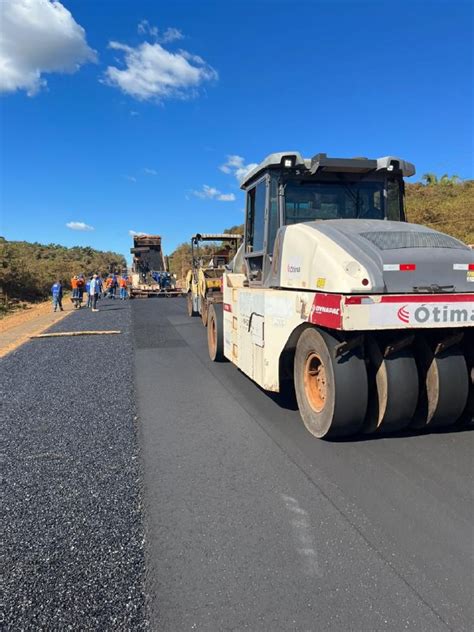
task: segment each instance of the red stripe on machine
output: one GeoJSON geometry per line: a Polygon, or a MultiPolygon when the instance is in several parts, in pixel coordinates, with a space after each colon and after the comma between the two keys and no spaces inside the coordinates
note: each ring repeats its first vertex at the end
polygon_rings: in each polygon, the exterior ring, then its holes
{"type": "Polygon", "coordinates": [[[386,271],[412,271],[416,270],[416,264],[410,263],[405,263],[403,264],[384,264],[383,266],[383,270],[386,271]]]}
{"type": "Polygon", "coordinates": [[[464,263],[460,264],[453,264],[453,269],[455,270],[474,271],[474,263],[469,264],[467,263],[464,263]]]}

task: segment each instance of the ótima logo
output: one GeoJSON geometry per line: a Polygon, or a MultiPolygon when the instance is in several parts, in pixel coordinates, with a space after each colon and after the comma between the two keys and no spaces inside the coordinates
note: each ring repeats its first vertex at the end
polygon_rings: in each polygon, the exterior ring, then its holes
{"type": "Polygon", "coordinates": [[[399,320],[407,324],[409,324],[409,313],[407,309],[407,305],[405,305],[398,309],[397,314],[399,320]]]}
{"type": "Polygon", "coordinates": [[[457,305],[441,304],[423,304],[414,306],[410,313],[407,305],[401,306],[397,311],[397,316],[400,321],[404,323],[413,325],[420,324],[444,323],[448,324],[453,323],[465,323],[474,322],[474,308],[465,302],[457,305]]]}

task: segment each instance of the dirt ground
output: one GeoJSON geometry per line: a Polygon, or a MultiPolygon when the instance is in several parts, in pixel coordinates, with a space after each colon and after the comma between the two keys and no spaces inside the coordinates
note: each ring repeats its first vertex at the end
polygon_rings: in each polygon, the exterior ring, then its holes
{"type": "Polygon", "coordinates": [[[40,333],[68,315],[74,310],[73,306],[69,297],[65,297],[63,301],[64,312],[53,312],[53,309],[51,300],[36,304],[33,304],[24,310],[14,312],[4,317],[0,321],[0,357],[2,357],[16,348],[28,340],[30,336],[40,333]]]}

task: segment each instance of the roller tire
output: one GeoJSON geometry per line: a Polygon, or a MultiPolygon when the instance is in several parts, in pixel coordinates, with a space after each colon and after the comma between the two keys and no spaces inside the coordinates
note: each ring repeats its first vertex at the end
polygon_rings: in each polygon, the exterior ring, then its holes
{"type": "Polygon", "coordinates": [[[224,350],[224,336],[223,329],[224,325],[223,320],[223,308],[222,304],[211,304],[209,308],[208,317],[208,323],[207,332],[209,357],[214,362],[220,362],[225,361],[224,350]]]}
{"type": "Polygon", "coordinates": [[[201,319],[204,326],[205,327],[207,327],[208,322],[209,308],[209,304],[206,298],[205,297],[201,299],[201,319]]]}
{"type": "Polygon", "coordinates": [[[474,424],[474,331],[469,331],[465,333],[462,347],[463,349],[468,371],[469,391],[466,407],[459,420],[458,424],[462,426],[468,426],[474,424]]]}
{"type": "Polygon", "coordinates": [[[195,317],[198,313],[194,310],[193,305],[193,301],[192,292],[188,292],[187,295],[187,312],[189,317],[195,317]]]}
{"type": "Polygon", "coordinates": [[[366,366],[360,349],[354,349],[336,358],[335,349],[341,342],[326,331],[308,327],[301,335],[297,344],[294,362],[294,378],[296,397],[301,417],[308,431],[318,438],[331,438],[343,436],[354,435],[360,431],[366,414],[368,395],[368,384],[366,366]]]}
{"type": "Polygon", "coordinates": [[[384,357],[382,350],[383,346],[376,336],[370,335],[366,337],[366,349],[370,360],[369,369],[369,401],[366,418],[363,429],[364,433],[378,432],[382,433],[398,431],[404,429],[410,424],[417,405],[419,389],[418,374],[417,368],[413,353],[408,347],[384,357]]]}
{"type": "Polygon", "coordinates": [[[420,388],[418,403],[411,426],[417,429],[450,426],[457,422],[463,413],[468,400],[469,384],[466,361],[460,348],[456,344],[437,354],[424,336],[420,335],[417,339],[417,345],[416,356],[419,374],[420,388]]]}

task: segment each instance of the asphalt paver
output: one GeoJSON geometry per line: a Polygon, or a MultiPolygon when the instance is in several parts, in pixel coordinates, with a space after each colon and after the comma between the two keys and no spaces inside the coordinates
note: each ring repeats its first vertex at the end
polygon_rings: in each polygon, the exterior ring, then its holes
{"type": "Polygon", "coordinates": [[[91,329],[121,329],[122,334],[114,336],[85,336],[31,340],[2,360],[2,433],[4,441],[4,533],[5,611],[3,625],[10,630],[140,630],[148,627],[144,581],[145,567],[139,457],[133,384],[133,351],[130,335],[130,312],[128,304],[103,300],[97,314],[83,308],[49,330],[64,331],[91,329]]]}

